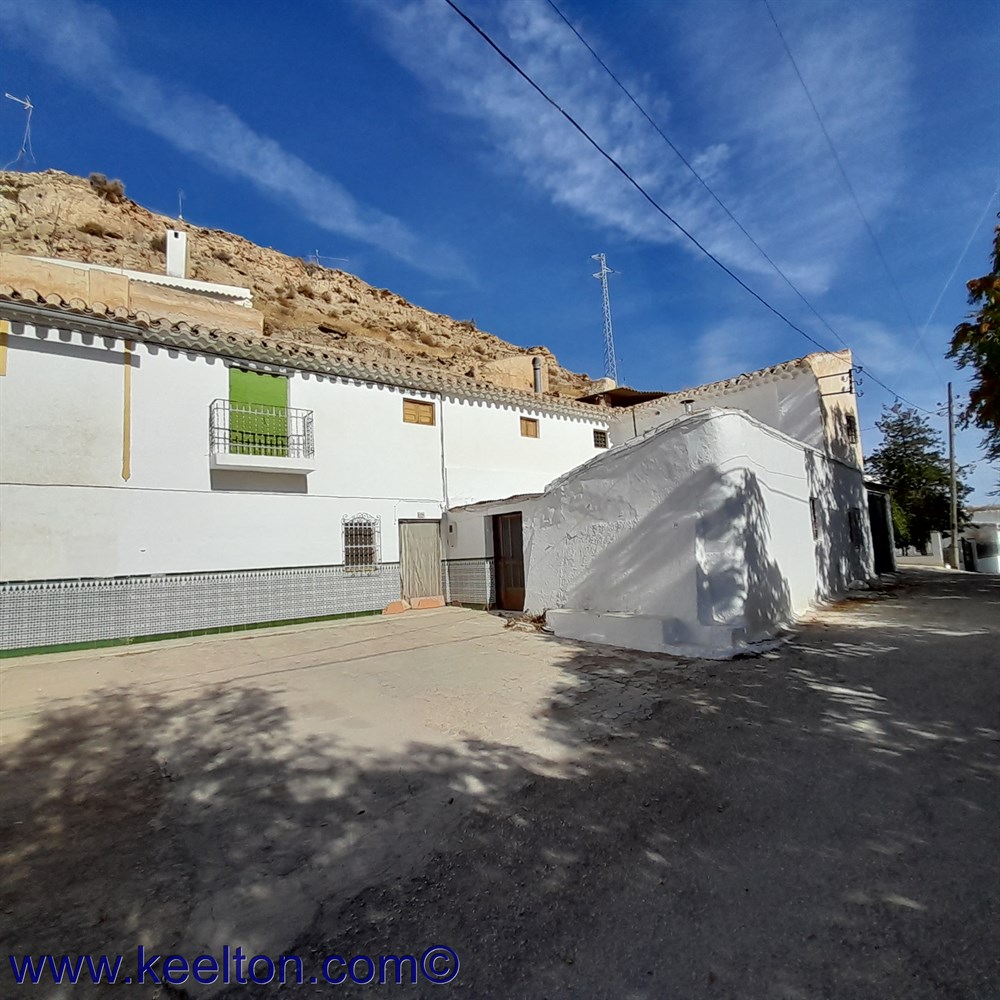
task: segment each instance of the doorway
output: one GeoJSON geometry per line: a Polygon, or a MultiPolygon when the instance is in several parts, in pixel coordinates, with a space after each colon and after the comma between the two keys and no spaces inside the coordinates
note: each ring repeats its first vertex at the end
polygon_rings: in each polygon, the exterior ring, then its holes
{"type": "Polygon", "coordinates": [[[440,521],[399,521],[401,597],[406,601],[422,597],[442,596],[442,582],[440,521]]]}
{"type": "Polygon", "coordinates": [[[891,573],[896,571],[890,500],[888,494],[869,489],[867,495],[873,548],[874,570],[876,574],[891,573]]]}
{"type": "Polygon", "coordinates": [[[522,512],[511,513],[494,515],[493,521],[494,539],[494,558],[497,599],[497,607],[502,610],[523,611],[525,594],[524,575],[524,561],[522,531],[522,512]]]}

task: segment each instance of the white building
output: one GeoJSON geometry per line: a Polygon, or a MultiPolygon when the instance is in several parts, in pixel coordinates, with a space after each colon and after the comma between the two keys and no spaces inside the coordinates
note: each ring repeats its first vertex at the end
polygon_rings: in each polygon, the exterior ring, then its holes
{"type": "Polygon", "coordinates": [[[591,405],[411,368],[378,368],[263,339],[248,311],[233,296],[162,301],[183,291],[144,285],[143,278],[3,255],[0,259],[0,369],[0,624],[5,648],[37,647],[380,610],[400,597],[432,596],[487,605],[492,589],[485,560],[440,567],[440,521],[447,506],[525,489],[535,490],[595,454],[595,432],[607,436],[608,414],[591,405]],[[150,301],[168,316],[179,310],[189,321],[174,324],[141,307],[150,301]],[[239,321],[244,331],[221,333],[213,324],[239,321]],[[438,569],[428,578],[428,549],[438,569]]]}
{"type": "Polygon", "coordinates": [[[961,537],[963,543],[965,568],[979,572],[992,573],[1000,573],[1000,504],[974,506],[968,509],[971,521],[968,527],[963,530],[961,537]]]}
{"type": "Polygon", "coordinates": [[[850,353],[813,356],[673,395],[611,388],[581,401],[547,395],[541,358],[519,357],[498,365],[507,388],[416,367],[380,367],[269,339],[244,290],[187,281],[179,245],[168,278],[0,254],[0,648],[19,650],[378,611],[400,600],[431,599],[548,613],[560,632],[645,648],[726,648],[761,635],[872,571],[850,353]]]}
{"type": "Polygon", "coordinates": [[[863,465],[855,388],[855,371],[850,351],[812,354],[757,371],[673,393],[637,393],[620,389],[585,398],[605,403],[612,412],[612,434],[616,442],[639,436],[684,414],[710,407],[738,409],[795,440],[859,468],[863,465]]]}
{"type": "Polygon", "coordinates": [[[611,449],[559,478],[541,494],[473,505],[449,513],[451,532],[475,538],[482,517],[495,521],[498,561],[510,559],[506,536],[523,537],[523,573],[498,570],[499,599],[505,601],[505,580],[529,613],[544,614],[557,635],[652,651],[727,656],[742,645],[768,637],[817,602],[841,593],[851,582],[872,577],[872,547],[862,471],[766,426],[742,410],[709,408],[676,419],[611,449]]]}

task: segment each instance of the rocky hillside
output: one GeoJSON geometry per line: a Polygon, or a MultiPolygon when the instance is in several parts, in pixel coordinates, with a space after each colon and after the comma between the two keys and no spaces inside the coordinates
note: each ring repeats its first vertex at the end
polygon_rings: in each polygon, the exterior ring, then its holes
{"type": "Polygon", "coordinates": [[[94,174],[90,180],[55,171],[34,173],[0,172],[0,249],[9,252],[79,260],[159,273],[165,272],[164,232],[167,227],[185,229],[189,234],[189,277],[251,288],[255,306],[264,313],[265,332],[365,360],[443,367],[451,372],[490,381],[490,372],[480,370],[483,362],[525,354],[539,354],[547,359],[550,392],[573,398],[591,392],[591,379],[561,368],[546,347],[520,348],[477,328],[473,322],[427,311],[386,289],[375,288],[354,275],[280,253],[224,231],[202,228],[151,212],[126,197],[123,186],[94,174]]]}

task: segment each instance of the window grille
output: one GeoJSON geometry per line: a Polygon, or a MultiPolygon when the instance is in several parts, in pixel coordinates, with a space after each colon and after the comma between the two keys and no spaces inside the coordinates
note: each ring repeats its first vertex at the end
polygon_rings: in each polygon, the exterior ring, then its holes
{"type": "Polygon", "coordinates": [[[539,420],[532,418],[520,417],[521,437],[539,438],[539,420]]]}
{"type": "Polygon", "coordinates": [[[435,424],[434,403],[410,399],[403,399],[403,422],[432,426],[435,424]]]}
{"type": "Polygon", "coordinates": [[[857,418],[852,414],[845,414],[845,425],[847,440],[852,445],[857,444],[858,440],[858,433],[857,418]]]}
{"type": "Polygon", "coordinates": [[[367,572],[377,570],[380,560],[380,518],[360,513],[343,519],[344,553],[344,566],[348,571],[359,572],[367,572]]]}
{"type": "Polygon", "coordinates": [[[594,446],[598,448],[608,448],[609,444],[608,437],[608,431],[596,429],[593,432],[594,446]]]}

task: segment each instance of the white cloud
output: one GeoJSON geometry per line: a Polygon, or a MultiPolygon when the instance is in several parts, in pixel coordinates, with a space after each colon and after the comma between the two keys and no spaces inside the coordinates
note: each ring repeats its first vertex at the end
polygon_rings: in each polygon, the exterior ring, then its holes
{"type": "MultiPolygon", "coordinates": [[[[867,233],[801,85],[762,4],[719,8],[726,16],[707,19],[688,9],[675,24],[685,50],[690,86],[698,95],[705,128],[721,132],[729,143],[731,168],[716,187],[752,233],[762,234],[765,247],[804,290],[825,291],[845,255],[858,249],[871,256],[867,233]]],[[[818,3],[773,5],[781,26],[866,215],[878,232],[880,214],[892,204],[904,181],[903,134],[911,119],[909,99],[911,76],[907,26],[884,9],[818,3]]]]}
{"type": "MultiPolygon", "coordinates": [[[[825,291],[844,256],[864,230],[771,24],[741,5],[715,5],[711,19],[699,3],[676,15],[664,4],[664,60],[671,60],[673,78],[683,80],[676,95],[657,94],[649,85],[625,81],[644,104],[658,107],[658,122],[706,176],[744,225],[807,294],[825,291]]],[[[364,5],[375,20],[377,36],[447,109],[482,124],[495,161],[563,206],[601,226],[651,244],[686,241],[625,179],[442,2],[400,0],[364,5]]],[[[545,3],[515,0],[489,6],[472,2],[469,9],[504,49],[641,182],[679,222],[731,266],[770,275],[771,269],[545,3]]],[[[906,58],[898,26],[888,23],[891,15],[810,7],[785,29],[870,219],[886,206],[901,182],[898,148],[905,117],[906,58]]],[[[615,63],[614,52],[590,31],[594,46],[615,63]]]]}
{"type": "Polygon", "coordinates": [[[704,384],[729,378],[746,371],[754,370],[767,364],[765,358],[772,339],[762,332],[760,325],[732,318],[713,324],[698,337],[694,351],[696,384],[704,384]]]}
{"type": "Polygon", "coordinates": [[[358,201],[338,181],[321,173],[271,139],[255,131],[228,107],[207,97],[161,81],[154,75],[129,67],[117,42],[120,32],[115,18],[102,7],[71,0],[48,0],[44,4],[27,0],[0,1],[0,19],[6,32],[20,38],[37,55],[112,106],[124,118],[143,127],[224,174],[239,177],[286,204],[318,227],[368,243],[426,272],[452,276],[464,273],[464,266],[446,250],[428,248],[399,219],[358,201]]]}

